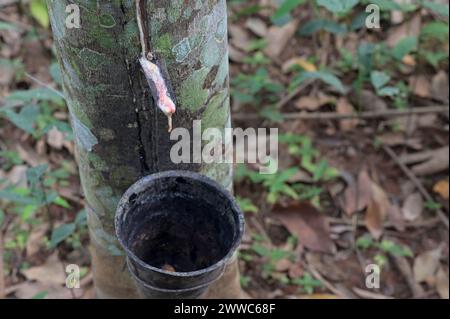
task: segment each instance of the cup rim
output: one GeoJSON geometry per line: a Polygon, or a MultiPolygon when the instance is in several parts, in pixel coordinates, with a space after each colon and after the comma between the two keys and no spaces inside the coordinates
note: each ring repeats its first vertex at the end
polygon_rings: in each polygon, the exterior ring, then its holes
{"type": "Polygon", "coordinates": [[[236,201],[229,191],[217,182],[206,176],[192,171],[173,170],[148,175],[142,178],[129,187],[120,200],[116,210],[114,222],[116,237],[127,256],[144,269],[165,275],[181,278],[195,277],[210,273],[218,269],[227,265],[237,250],[241,242],[242,237],[244,233],[245,223],[244,216],[236,201]],[[148,184],[153,183],[158,180],[171,177],[181,177],[198,181],[216,189],[224,195],[230,204],[232,211],[235,212],[238,220],[237,227],[238,233],[228,253],[217,262],[203,269],[187,272],[174,272],[166,271],[148,264],[134,254],[119,235],[121,230],[120,219],[123,216],[125,207],[128,205],[130,197],[134,194],[141,193],[146,190],[148,184]]]}

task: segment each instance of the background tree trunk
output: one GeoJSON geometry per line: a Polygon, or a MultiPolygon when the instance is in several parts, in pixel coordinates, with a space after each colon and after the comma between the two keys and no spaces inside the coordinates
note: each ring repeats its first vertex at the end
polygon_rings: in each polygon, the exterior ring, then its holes
{"type": "MultiPolygon", "coordinates": [[[[130,280],[121,250],[115,237],[113,218],[118,201],[126,189],[142,176],[155,172],[173,169],[184,169],[197,171],[213,178],[231,190],[232,186],[232,166],[227,164],[214,165],[192,164],[174,165],[170,159],[170,149],[174,143],[167,132],[167,118],[153,106],[146,81],[137,62],[141,50],[135,10],[135,2],[130,0],[99,1],[85,0],[48,0],[48,4],[56,48],[62,71],[66,95],[77,147],[77,156],[83,189],[86,197],[95,282],[98,298],[136,298],[136,291],[130,280]],[[79,4],[81,16],[81,29],[66,29],[66,7],[70,4],[79,4]]],[[[230,125],[226,0],[148,0],[147,6],[151,46],[165,64],[171,79],[179,108],[174,117],[174,127],[192,128],[192,120],[202,119],[202,128],[215,127],[223,129],[230,125]]],[[[224,298],[240,298],[239,275],[235,259],[223,278],[209,292],[209,297],[224,298]]]]}

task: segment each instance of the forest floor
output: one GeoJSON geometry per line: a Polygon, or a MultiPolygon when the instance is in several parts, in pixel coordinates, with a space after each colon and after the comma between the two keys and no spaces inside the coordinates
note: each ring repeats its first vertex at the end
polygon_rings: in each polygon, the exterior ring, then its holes
{"type": "MultiPolygon", "coordinates": [[[[449,52],[448,1],[407,1],[355,0],[339,2],[322,0],[302,1],[228,0],[233,123],[240,127],[278,127],[280,131],[279,172],[274,175],[259,175],[255,166],[236,166],[235,193],[246,216],[247,228],[240,251],[241,283],[247,294],[255,298],[449,298],[449,175],[448,56],[449,52]],[[381,10],[379,29],[366,24],[366,5],[377,4],[381,10]],[[370,265],[379,269],[380,287],[367,287],[367,277],[374,272],[370,265]]],[[[31,11],[12,0],[0,0],[0,257],[0,298],[94,298],[84,203],[74,156],[73,137],[64,100],[47,87],[61,91],[61,79],[53,51],[48,19],[41,0],[33,0],[31,11]],[[72,291],[65,288],[65,265],[81,264],[82,289],[72,291]]]]}

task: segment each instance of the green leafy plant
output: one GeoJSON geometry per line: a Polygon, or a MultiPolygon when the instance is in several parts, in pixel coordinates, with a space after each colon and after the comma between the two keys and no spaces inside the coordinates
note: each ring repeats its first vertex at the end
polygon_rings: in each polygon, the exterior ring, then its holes
{"type": "Polygon", "coordinates": [[[436,211],[442,209],[442,205],[440,203],[433,201],[427,201],[424,203],[424,207],[432,211],[436,211]]]}
{"type": "Polygon", "coordinates": [[[1,21],[0,22],[0,30],[17,30],[17,27],[13,24],[1,21]]]}
{"type": "Polygon", "coordinates": [[[263,50],[267,45],[267,40],[265,39],[256,39],[258,40],[253,40],[251,41],[246,49],[246,52],[251,52],[263,50]]]}
{"type": "Polygon", "coordinates": [[[254,74],[239,74],[236,78],[232,80],[232,84],[235,89],[233,92],[233,96],[242,103],[253,104],[259,104],[264,99],[275,103],[278,99],[277,94],[283,92],[284,88],[281,84],[271,81],[267,69],[263,68],[258,68],[254,74]]]}
{"type": "Polygon", "coordinates": [[[0,157],[2,165],[2,169],[6,171],[8,171],[12,168],[17,165],[21,165],[23,162],[18,153],[14,151],[0,151],[0,157]]]}
{"type": "Polygon", "coordinates": [[[240,283],[242,287],[247,288],[249,285],[251,281],[251,278],[247,276],[241,275],[240,278],[240,283]]]}
{"type": "Polygon", "coordinates": [[[281,143],[288,145],[290,154],[301,158],[301,167],[313,175],[313,179],[315,182],[331,180],[339,175],[339,173],[336,169],[329,166],[326,160],[320,158],[320,152],[313,147],[311,139],[306,136],[287,133],[289,134],[282,134],[279,138],[281,143]]]}
{"type": "Polygon", "coordinates": [[[422,6],[432,11],[437,14],[441,15],[448,18],[449,16],[449,5],[447,4],[441,3],[434,1],[426,0],[428,1],[422,1],[422,6]]]}
{"type": "Polygon", "coordinates": [[[319,80],[329,85],[342,94],[346,93],[346,90],[343,85],[340,79],[330,72],[326,70],[323,70],[315,72],[300,72],[292,81],[290,88],[292,90],[294,89],[307,80],[319,80]]]}
{"type": "Polygon", "coordinates": [[[376,50],[376,46],[374,44],[367,42],[362,42],[359,46],[357,52],[357,67],[358,73],[357,77],[354,82],[355,90],[357,94],[360,94],[362,88],[365,82],[368,80],[373,69],[374,59],[375,54],[376,50]]]}
{"type": "Polygon", "coordinates": [[[390,82],[391,78],[387,73],[378,71],[373,71],[371,74],[371,82],[376,91],[379,96],[389,96],[391,97],[396,95],[400,93],[399,89],[395,87],[389,86],[386,85],[390,82]]]}
{"type": "Polygon", "coordinates": [[[420,49],[418,55],[435,68],[438,69],[441,63],[448,61],[449,54],[448,51],[448,46],[449,30],[448,21],[447,23],[440,21],[433,21],[425,24],[421,30],[420,39],[420,49]],[[436,48],[442,48],[437,50],[436,48]]]}
{"type": "Polygon", "coordinates": [[[395,11],[401,11],[406,12],[413,11],[417,9],[417,6],[413,3],[400,3],[395,1],[387,0],[364,0],[365,5],[366,4],[373,4],[377,5],[380,9],[382,11],[388,11],[386,12],[395,11]]]}
{"type": "Polygon", "coordinates": [[[240,165],[240,168],[238,169],[237,178],[248,178],[254,183],[261,184],[267,189],[268,193],[267,197],[267,201],[272,204],[276,203],[281,195],[285,195],[294,199],[298,199],[298,195],[296,191],[289,185],[288,180],[298,172],[298,168],[290,168],[276,174],[262,174],[246,169],[244,165],[240,165]]]}
{"type": "Polygon", "coordinates": [[[3,225],[3,223],[5,219],[5,215],[4,211],[0,208],[0,230],[3,225]]]}
{"type": "MultiPolygon", "coordinates": [[[[83,210],[78,213],[76,218],[74,222],[70,223],[64,224],[53,230],[50,240],[49,247],[54,248],[63,242],[67,240],[72,236],[73,237],[76,235],[76,231],[84,231],[86,227],[86,212],[87,211],[83,210]]],[[[72,238],[71,242],[73,247],[76,248],[80,246],[79,237],[78,238],[72,238]]]]}
{"type": "MultiPolygon", "coordinates": [[[[263,277],[268,278],[273,278],[273,274],[276,270],[276,264],[280,261],[284,259],[289,259],[293,257],[292,252],[277,248],[269,248],[259,243],[253,244],[251,249],[258,255],[266,258],[266,263],[263,264],[263,277]]],[[[278,277],[279,280],[282,277],[278,277]]]]}
{"type": "Polygon", "coordinates": [[[399,41],[393,49],[392,53],[395,59],[401,61],[405,56],[418,49],[418,41],[417,37],[413,36],[408,36],[410,37],[406,37],[399,41]]]}
{"type": "Polygon", "coordinates": [[[322,288],[324,284],[320,281],[312,277],[309,273],[305,273],[302,278],[293,279],[292,282],[294,284],[300,286],[302,290],[308,294],[313,294],[315,289],[318,288],[322,288]]]}
{"type": "Polygon", "coordinates": [[[30,299],[34,300],[37,300],[44,299],[48,296],[48,292],[47,291],[44,291],[40,292],[35,295],[30,299]]]}
{"type": "Polygon", "coordinates": [[[409,247],[396,244],[396,243],[390,240],[386,240],[376,241],[369,235],[364,235],[357,239],[356,243],[356,247],[363,250],[374,249],[378,250],[380,252],[375,255],[374,260],[380,267],[385,265],[387,262],[387,258],[385,254],[401,257],[413,257],[413,253],[409,247]]]}
{"type": "Polygon", "coordinates": [[[348,32],[348,28],[345,24],[341,24],[336,22],[332,20],[322,19],[313,19],[302,26],[298,33],[302,36],[309,36],[320,31],[326,31],[335,34],[340,35],[348,32]]]}
{"type": "Polygon", "coordinates": [[[28,90],[18,90],[11,93],[6,99],[6,105],[0,109],[0,116],[4,117],[19,128],[32,135],[35,139],[39,139],[54,127],[60,131],[66,133],[68,141],[74,138],[71,127],[68,122],[57,120],[53,115],[55,111],[65,108],[65,105],[62,93],[45,88],[39,88],[28,90]]]}
{"type": "Polygon", "coordinates": [[[288,15],[295,9],[299,6],[306,2],[304,1],[306,0],[284,0],[280,6],[272,17],[272,20],[278,20],[288,15]]]}
{"type": "Polygon", "coordinates": [[[316,0],[317,4],[324,7],[328,10],[336,14],[343,14],[347,13],[353,8],[361,1],[359,0],[316,0]]]}
{"type": "Polygon", "coordinates": [[[57,192],[50,188],[45,186],[45,181],[48,169],[48,165],[40,165],[29,169],[26,172],[28,187],[26,188],[18,187],[14,185],[7,185],[4,189],[0,190],[0,200],[10,205],[12,210],[18,214],[23,222],[29,222],[36,212],[50,204],[54,204],[66,208],[70,208],[70,206],[57,192]]]}
{"type": "Polygon", "coordinates": [[[260,65],[266,65],[271,63],[271,60],[266,57],[261,51],[257,51],[253,56],[246,56],[243,60],[244,63],[251,65],[259,66],[260,65]]]}
{"type": "Polygon", "coordinates": [[[47,29],[49,26],[50,22],[47,7],[45,0],[31,0],[30,3],[30,12],[33,18],[37,21],[38,21],[40,25],[47,29]]]}
{"type": "Polygon", "coordinates": [[[259,209],[255,206],[251,200],[247,198],[243,198],[238,196],[236,199],[241,209],[244,213],[258,213],[259,209]]]}

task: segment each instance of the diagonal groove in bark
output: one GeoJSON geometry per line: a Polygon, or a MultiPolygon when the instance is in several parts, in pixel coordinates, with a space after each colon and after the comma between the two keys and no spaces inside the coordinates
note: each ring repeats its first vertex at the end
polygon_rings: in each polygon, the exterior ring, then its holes
{"type": "MultiPolygon", "coordinates": [[[[136,118],[138,138],[138,150],[142,176],[146,175],[150,170],[149,166],[147,162],[147,156],[143,139],[142,128],[142,124],[141,120],[140,113],[143,109],[139,109],[133,83],[133,73],[130,67],[130,63],[126,57],[128,55],[126,54],[127,48],[122,47],[123,55],[124,56],[123,61],[127,69],[128,85],[133,98],[133,104],[134,110],[136,114],[136,118]]],[[[122,1],[120,7],[122,13],[121,22],[121,26],[123,31],[125,31],[125,15],[126,15],[124,6],[123,6],[122,1]]],[[[118,41],[118,47],[120,44],[118,41]]]]}

